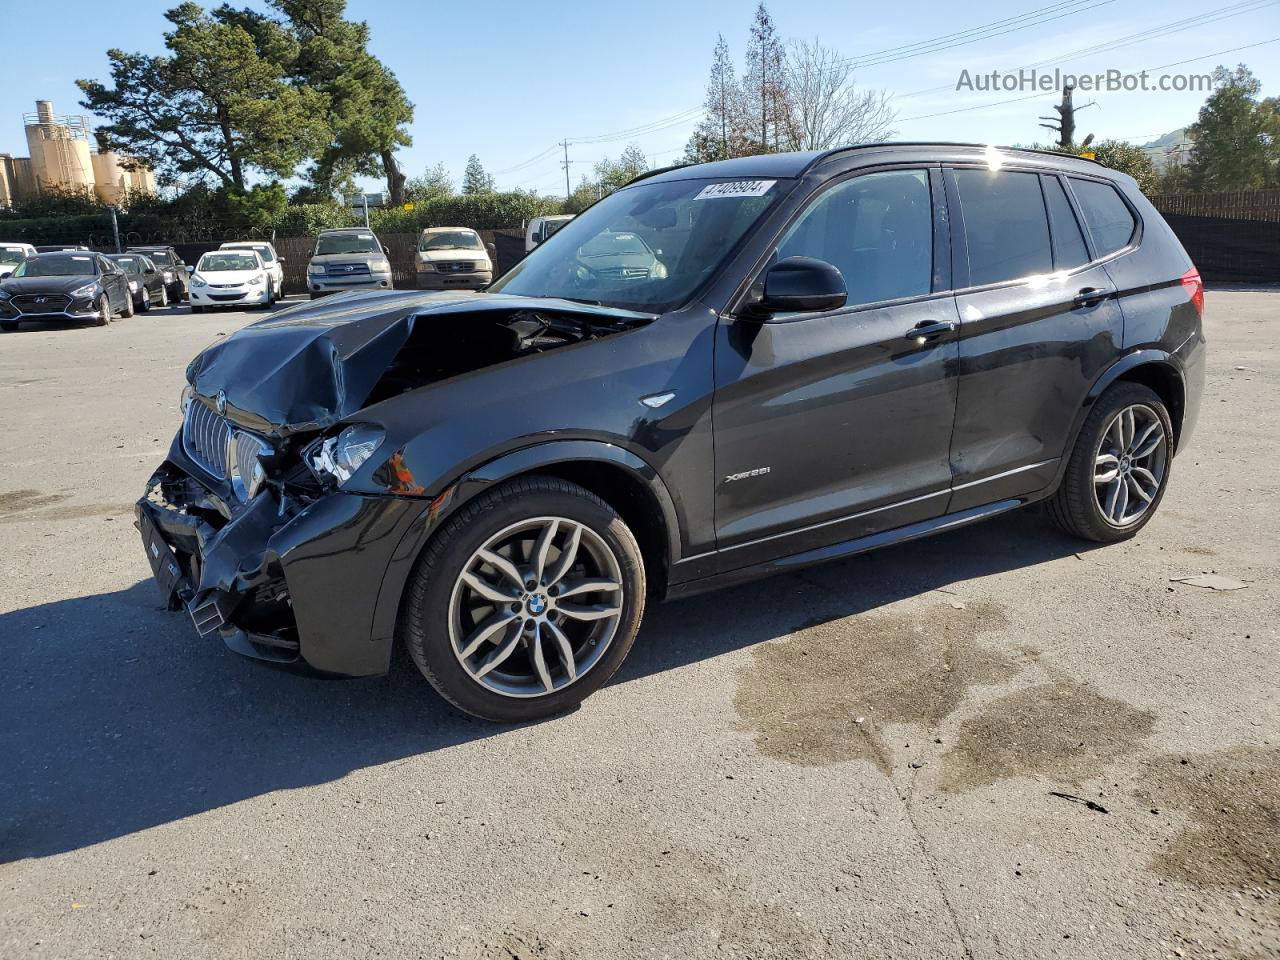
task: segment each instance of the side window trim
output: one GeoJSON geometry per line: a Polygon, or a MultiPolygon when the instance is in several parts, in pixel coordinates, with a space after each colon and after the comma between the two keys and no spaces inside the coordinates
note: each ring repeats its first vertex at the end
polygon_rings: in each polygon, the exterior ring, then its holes
{"type": "Polygon", "coordinates": [[[950,225],[944,206],[940,211],[939,198],[943,196],[941,181],[941,164],[937,162],[914,162],[903,164],[891,164],[860,168],[835,176],[821,184],[777,227],[758,261],[748,273],[726,314],[737,315],[752,289],[762,280],[763,274],[773,260],[773,254],[794,225],[827,193],[859,177],[882,173],[919,171],[926,173],[932,209],[933,257],[930,273],[931,288],[929,292],[893,299],[846,305],[836,310],[819,313],[802,313],[781,322],[789,322],[823,316],[832,316],[928,300],[951,294],[950,257],[950,225]]]}
{"type": "Polygon", "coordinates": [[[1096,249],[1079,210],[1076,206],[1076,199],[1069,191],[1061,175],[1053,173],[1044,173],[1040,177],[1042,196],[1045,202],[1046,214],[1048,219],[1055,271],[1059,270],[1058,264],[1060,253],[1060,239],[1059,230],[1068,229],[1065,225],[1060,225],[1049,202],[1046,180],[1058,180],[1063,189],[1068,206],[1084,241],[1087,255],[1086,262],[1064,270],[1069,274],[1089,268],[1097,258],[1096,249]]]}

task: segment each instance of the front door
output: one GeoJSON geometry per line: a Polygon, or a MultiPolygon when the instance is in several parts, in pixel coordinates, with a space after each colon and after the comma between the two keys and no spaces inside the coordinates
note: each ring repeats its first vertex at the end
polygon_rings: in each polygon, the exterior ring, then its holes
{"type": "Polygon", "coordinates": [[[835,264],[843,274],[850,296],[844,308],[821,314],[776,315],[770,322],[723,316],[717,328],[714,422],[717,544],[726,570],[934,517],[946,511],[951,478],[948,454],[956,403],[957,315],[947,276],[946,221],[940,214],[941,180],[937,169],[897,169],[862,174],[837,182],[818,193],[782,236],[775,257],[810,256],[835,264]]]}

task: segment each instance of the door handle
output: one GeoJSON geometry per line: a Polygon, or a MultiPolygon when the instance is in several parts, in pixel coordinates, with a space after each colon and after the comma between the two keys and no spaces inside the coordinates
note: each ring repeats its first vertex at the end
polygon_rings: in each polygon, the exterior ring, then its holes
{"type": "Polygon", "coordinates": [[[1115,291],[1105,288],[1087,287],[1081,289],[1073,299],[1073,303],[1077,306],[1082,307],[1087,307],[1097,305],[1110,296],[1115,291]]]}
{"type": "Polygon", "coordinates": [[[905,338],[922,343],[947,333],[954,331],[956,324],[950,321],[929,322],[925,321],[912,328],[905,334],[905,338]]]}

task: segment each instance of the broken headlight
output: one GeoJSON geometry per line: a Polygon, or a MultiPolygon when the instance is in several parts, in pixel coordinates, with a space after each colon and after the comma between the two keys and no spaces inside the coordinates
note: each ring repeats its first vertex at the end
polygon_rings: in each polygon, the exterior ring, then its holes
{"type": "Polygon", "coordinates": [[[319,476],[333,478],[340,485],[348,480],[376,451],[386,435],[381,428],[367,424],[356,424],[345,429],[335,437],[326,438],[310,452],[310,464],[319,476]]]}

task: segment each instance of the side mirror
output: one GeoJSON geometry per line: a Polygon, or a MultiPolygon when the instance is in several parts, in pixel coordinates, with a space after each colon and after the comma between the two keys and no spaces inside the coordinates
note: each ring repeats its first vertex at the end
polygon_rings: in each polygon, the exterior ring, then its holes
{"type": "Polygon", "coordinates": [[[188,274],[194,273],[195,269],[195,265],[187,265],[185,269],[188,274]]]}
{"type": "Polygon", "coordinates": [[[491,258],[496,258],[496,245],[490,242],[485,244],[486,251],[491,258]]]}
{"type": "Polygon", "coordinates": [[[390,251],[388,246],[384,244],[381,244],[382,250],[385,256],[390,256],[390,251]]]}
{"type": "Polygon", "coordinates": [[[815,258],[796,256],[781,260],[768,269],[764,277],[763,292],[759,299],[748,305],[750,313],[756,316],[767,316],[783,312],[819,312],[837,309],[847,303],[847,289],[840,271],[833,265],[815,258]]]}
{"type": "Polygon", "coordinates": [[[281,256],[279,256],[276,258],[278,263],[284,263],[287,259],[281,256]]]}
{"type": "Polygon", "coordinates": [[[7,279],[12,276],[12,272],[7,272],[3,273],[0,273],[0,281],[7,279]]]}

